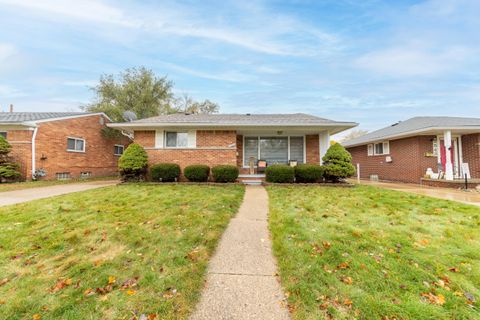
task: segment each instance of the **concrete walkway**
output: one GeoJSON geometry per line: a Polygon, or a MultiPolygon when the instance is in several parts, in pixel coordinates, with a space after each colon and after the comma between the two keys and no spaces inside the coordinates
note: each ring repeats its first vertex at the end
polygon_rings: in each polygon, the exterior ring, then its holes
{"type": "MultiPolygon", "coordinates": [[[[361,180],[360,184],[366,185],[370,185],[384,188],[394,190],[408,192],[420,195],[433,197],[446,200],[450,200],[464,203],[474,205],[480,206],[480,192],[475,190],[467,191],[445,188],[439,188],[403,183],[377,182],[365,180],[361,180]]],[[[355,181],[351,181],[355,183],[359,183],[355,180],[355,181]]]]}
{"type": "Polygon", "coordinates": [[[0,192],[0,206],[10,205],[45,198],[87,190],[118,184],[119,180],[110,180],[106,181],[97,181],[66,184],[33,188],[4,192],[0,192]]]}
{"type": "Polygon", "coordinates": [[[289,319],[289,314],[285,307],[284,296],[275,275],[277,271],[275,260],[272,254],[268,228],[268,196],[266,190],[261,186],[247,186],[244,200],[237,215],[231,221],[220,242],[216,252],[209,264],[207,282],[199,304],[191,319],[259,319],[289,319]]]}

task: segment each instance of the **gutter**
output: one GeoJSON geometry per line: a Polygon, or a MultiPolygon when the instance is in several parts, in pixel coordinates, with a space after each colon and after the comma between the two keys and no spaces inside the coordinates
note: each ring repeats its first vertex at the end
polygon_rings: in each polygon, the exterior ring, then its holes
{"type": "Polygon", "coordinates": [[[38,130],[38,127],[34,127],[33,131],[31,147],[32,147],[32,153],[31,151],[32,161],[32,166],[31,170],[32,176],[32,180],[36,180],[35,174],[36,172],[36,146],[35,141],[38,130]]]}

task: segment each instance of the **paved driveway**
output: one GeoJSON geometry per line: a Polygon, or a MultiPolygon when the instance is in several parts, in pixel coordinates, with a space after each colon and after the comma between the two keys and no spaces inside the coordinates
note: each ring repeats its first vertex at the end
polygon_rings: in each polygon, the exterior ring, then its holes
{"type": "Polygon", "coordinates": [[[400,183],[378,182],[369,181],[365,180],[361,180],[359,184],[370,185],[400,191],[408,192],[421,195],[433,197],[446,200],[450,200],[480,206],[480,192],[473,190],[469,191],[465,191],[453,189],[445,188],[437,188],[431,187],[412,184],[400,183]]]}
{"type": "Polygon", "coordinates": [[[97,181],[78,183],[67,184],[43,187],[33,188],[4,192],[0,192],[0,206],[10,205],[34,200],[82,191],[118,184],[119,180],[110,180],[106,181],[97,181]]]}

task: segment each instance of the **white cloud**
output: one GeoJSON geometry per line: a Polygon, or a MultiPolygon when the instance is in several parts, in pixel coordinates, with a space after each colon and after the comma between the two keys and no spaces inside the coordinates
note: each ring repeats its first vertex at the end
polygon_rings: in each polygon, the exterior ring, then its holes
{"type": "Polygon", "coordinates": [[[17,53],[16,47],[12,45],[7,43],[0,43],[0,65],[4,63],[6,63],[6,61],[17,53]]]}
{"type": "Polygon", "coordinates": [[[157,64],[174,71],[194,76],[200,78],[208,79],[213,80],[233,82],[246,82],[251,80],[250,76],[245,74],[233,71],[228,72],[224,73],[219,73],[205,72],[196,70],[186,67],[171,63],[167,62],[157,62],[157,64]]]}
{"type": "Polygon", "coordinates": [[[0,84],[0,96],[4,98],[12,98],[24,96],[25,94],[21,91],[11,86],[5,85],[0,84]]]}
{"type": "Polygon", "coordinates": [[[366,69],[379,73],[392,76],[431,76],[440,74],[455,69],[464,61],[469,57],[471,53],[469,49],[460,47],[454,48],[448,48],[438,52],[431,50],[423,49],[417,46],[403,46],[399,47],[395,47],[373,51],[362,56],[355,61],[355,64],[360,67],[366,69]]]}

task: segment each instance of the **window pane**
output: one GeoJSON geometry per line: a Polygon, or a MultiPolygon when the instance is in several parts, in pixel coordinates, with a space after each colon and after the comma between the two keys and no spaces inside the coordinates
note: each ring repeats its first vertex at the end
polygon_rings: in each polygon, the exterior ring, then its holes
{"type": "Polygon", "coordinates": [[[377,143],[379,144],[375,144],[375,153],[379,155],[383,154],[383,144],[381,143],[377,143]]]}
{"type": "Polygon", "coordinates": [[[0,132],[0,136],[1,136],[6,139],[7,137],[7,132],[0,132]]]}
{"type": "Polygon", "coordinates": [[[167,132],[166,135],[166,146],[169,147],[176,147],[177,145],[177,133],[175,132],[167,132]]]}
{"type": "Polygon", "coordinates": [[[251,158],[253,158],[254,164],[255,166],[258,159],[258,138],[256,137],[246,137],[244,141],[245,144],[244,149],[244,166],[249,166],[250,157],[251,158]]]}
{"type": "Polygon", "coordinates": [[[290,137],[290,160],[295,160],[299,163],[303,163],[304,161],[303,157],[304,155],[304,146],[303,137],[290,137]]]}
{"type": "Polygon", "coordinates": [[[67,141],[67,149],[70,150],[75,150],[75,139],[68,138],[67,141]]]}
{"type": "Polygon", "coordinates": [[[267,161],[268,165],[277,164],[286,164],[288,161],[288,140],[286,137],[278,138],[260,138],[260,158],[267,161]]]}
{"type": "Polygon", "coordinates": [[[83,151],[84,149],[84,141],[82,140],[76,140],[76,150],[79,151],[83,151]]]}
{"type": "Polygon", "coordinates": [[[187,147],[188,145],[188,133],[180,132],[178,132],[177,135],[177,147],[187,147]]]}

